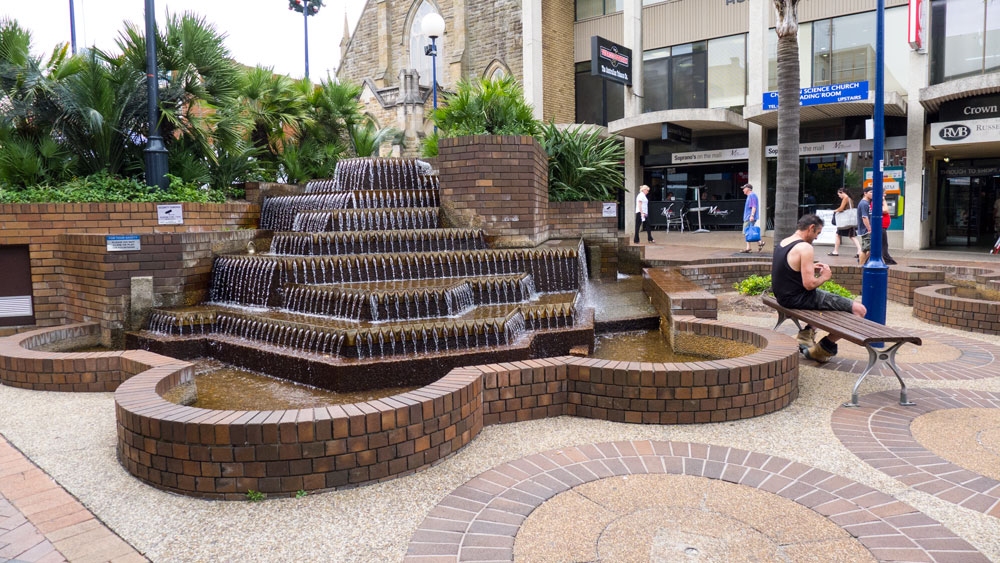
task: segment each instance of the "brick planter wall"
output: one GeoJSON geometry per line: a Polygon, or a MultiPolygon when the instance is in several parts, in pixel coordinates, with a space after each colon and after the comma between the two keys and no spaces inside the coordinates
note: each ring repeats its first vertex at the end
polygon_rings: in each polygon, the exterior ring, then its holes
{"type": "Polygon", "coordinates": [[[643,270],[643,290],[660,316],[669,322],[676,317],[689,316],[706,319],[717,319],[718,301],[716,297],[686,277],[676,269],[669,270],[648,268],[643,270]]]}
{"type": "Polygon", "coordinates": [[[479,135],[440,139],[437,162],[439,169],[441,208],[447,226],[483,228],[490,237],[496,237],[495,245],[503,247],[536,245],[548,239],[548,162],[546,152],[532,136],[495,136],[479,135]]]}
{"type": "Polygon", "coordinates": [[[589,262],[588,266],[592,276],[607,279],[615,279],[618,271],[617,217],[602,217],[602,202],[550,202],[548,208],[548,229],[550,238],[583,238],[587,248],[589,262]]]}
{"type": "Polygon", "coordinates": [[[1000,335],[1000,302],[965,298],[953,295],[956,288],[950,285],[938,284],[915,289],[913,305],[913,316],[929,323],[967,331],[987,334],[1000,335]]]}
{"type": "Polygon", "coordinates": [[[157,225],[156,203],[88,204],[0,204],[0,245],[29,245],[35,326],[53,326],[65,322],[100,321],[103,331],[103,340],[107,344],[116,339],[125,322],[131,276],[153,276],[157,296],[163,306],[195,302],[206,291],[213,248],[234,250],[253,238],[255,231],[241,229],[255,226],[259,218],[259,206],[247,203],[207,204],[184,203],[184,225],[157,225]],[[141,252],[107,252],[104,236],[108,234],[141,234],[141,252]]]}
{"type": "Polygon", "coordinates": [[[739,358],[688,364],[651,364],[588,359],[567,356],[452,369],[443,379],[411,392],[364,403],[296,410],[239,412],[206,410],[167,403],[160,395],[190,377],[190,365],[180,362],[138,373],[121,385],[115,393],[119,459],[129,472],[153,486],[185,495],[224,499],[244,499],[248,489],[274,496],[293,496],[296,492],[348,487],[406,475],[440,461],[472,440],[484,425],[570,414],[598,419],[659,424],[722,421],[758,416],[784,407],[797,396],[798,358],[796,345],[790,337],[758,329],[681,317],[676,325],[677,330],[746,342],[762,348],[758,352],[739,358]]]}

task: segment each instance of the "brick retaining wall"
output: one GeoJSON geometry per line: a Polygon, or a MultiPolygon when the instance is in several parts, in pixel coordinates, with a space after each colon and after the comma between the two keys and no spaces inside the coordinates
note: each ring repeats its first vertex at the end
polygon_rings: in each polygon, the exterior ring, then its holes
{"type": "Polygon", "coordinates": [[[548,239],[547,209],[548,205],[548,157],[540,144],[532,136],[500,136],[478,135],[453,138],[442,138],[439,143],[439,154],[436,160],[439,169],[441,210],[448,226],[484,229],[489,236],[496,237],[496,244],[503,247],[536,245],[548,239]]]}
{"type": "Polygon", "coordinates": [[[616,279],[618,271],[617,217],[602,217],[602,202],[549,202],[548,207],[547,221],[549,238],[584,238],[590,261],[588,265],[592,276],[607,279],[616,279]]]}
{"type": "Polygon", "coordinates": [[[255,231],[237,229],[254,227],[259,219],[259,207],[254,204],[236,202],[224,204],[183,203],[184,225],[157,225],[156,203],[17,204],[0,205],[0,245],[27,245],[29,249],[35,326],[53,326],[65,322],[100,321],[105,334],[105,343],[109,343],[112,332],[122,329],[127,303],[121,299],[129,294],[129,277],[153,275],[156,292],[164,306],[185,303],[184,295],[204,295],[210,269],[212,248],[228,241],[249,241],[255,231]],[[108,234],[142,234],[140,252],[106,252],[104,236],[108,234]]]}

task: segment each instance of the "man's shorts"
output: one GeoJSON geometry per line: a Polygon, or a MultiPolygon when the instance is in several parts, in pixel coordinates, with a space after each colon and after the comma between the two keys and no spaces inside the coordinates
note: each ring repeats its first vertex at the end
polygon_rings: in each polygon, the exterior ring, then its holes
{"type": "Polygon", "coordinates": [[[871,233],[869,232],[861,236],[861,244],[862,252],[870,252],[871,244],[871,233]]]}
{"type": "Polygon", "coordinates": [[[743,224],[742,231],[745,233],[749,227],[755,223],[755,221],[750,221],[748,220],[743,222],[743,224]]]}
{"type": "Polygon", "coordinates": [[[811,310],[853,312],[853,300],[825,291],[817,289],[796,308],[811,310]]]}

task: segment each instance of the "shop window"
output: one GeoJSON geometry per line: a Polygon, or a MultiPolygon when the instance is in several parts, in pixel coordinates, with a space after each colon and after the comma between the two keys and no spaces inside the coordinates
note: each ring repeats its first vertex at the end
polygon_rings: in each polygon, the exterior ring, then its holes
{"type": "Polygon", "coordinates": [[[576,0],[575,7],[576,20],[583,20],[593,17],[615,13],[623,10],[623,6],[624,0],[576,0]]]}
{"type": "MultiPolygon", "coordinates": [[[[800,87],[807,87],[812,84],[813,62],[813,25],[811,21],[799,24],[798,37],[800,72],[800,87]]],[[[768,78],[767,91],[777,91],[777,34],[772,27],[767,34],[768,78]]]]}
{"type": "Polygon", "coordinates": [[[621,119],[624,115],[624,86],[590,74],[590,61],[576,64],[575,96],[576,106],[576,122],[594,124],[605,126],[611,121],[621,119]]]}
{"type": "Polygon", "coordinates": [[[644,53],[643,89],[645,97],[643,110],[647,112],[668,109],[695,108],[707,108],[708,57],[705,41],[649,51],[644,53]]]}
{"type": "Polygon", "coordinates": [[[741,107],[745,105],[746,93],[746,46],[745,35],[740,35],[710,40],[708,44],[708,67],[707,71],[708,83],[708,108],[720,108],[741,107]]]}
{"type": "MultiPolygon", "coordinates": [[[[424,48],[431,43],[430,38],[421,31],[421,22],[427,14],[439,12],[429,0],[423,0],[410,19],[409,46],[409,58],[410,68],[418,70],[419,76],[419,84],[427,86],[431,86],[433,73],[431,57],[424,54],[424,48]]],[[[440,63],[446,61],[445,36],[436,38],[438,67],[438,84],[445,82],[446,65],[440,63]]]]}
{"type": "Polygon", "coordinates": [[[933,0],[931,19],[931,82],[935,83],[1000,70],[1000,0],[933,0]]]}

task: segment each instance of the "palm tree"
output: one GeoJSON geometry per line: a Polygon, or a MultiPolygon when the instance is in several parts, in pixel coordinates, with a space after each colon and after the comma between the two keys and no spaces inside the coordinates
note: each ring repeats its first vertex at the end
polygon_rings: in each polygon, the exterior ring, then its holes
{"type": "Polygon", "coordinates": [[[778,112],[778,144],[775,209],[775,244],[794,233],[797,217],[800,179],[799,175],[800,111],[799,87],[800,77],[797,35],[798,30],[797,11],[798,0],[773,0],[777,12],[776,31],[778,38],[777,48],[778,112]]]}
{"type": "Polygon", "coordinates": [[[402,132],[393,127],[388,127],[378,128],[374,121],[370,117],[362,123],[356,123],[350,126],[349,130],[349,134],[356,157],[364,157],[379,156],[379,148],[386,142],[395,141],[402,136],[402,132]]]}

